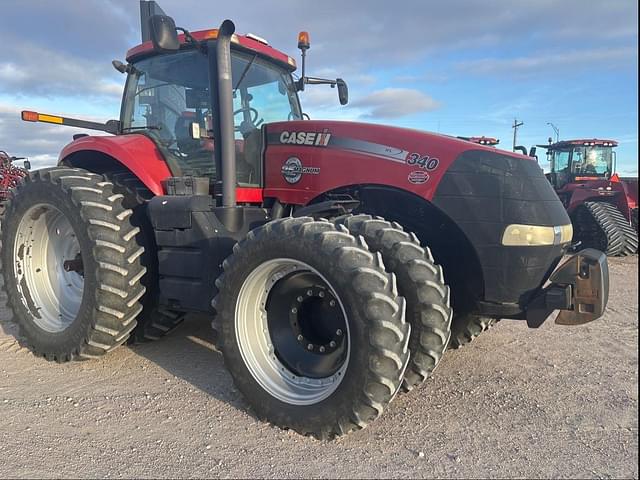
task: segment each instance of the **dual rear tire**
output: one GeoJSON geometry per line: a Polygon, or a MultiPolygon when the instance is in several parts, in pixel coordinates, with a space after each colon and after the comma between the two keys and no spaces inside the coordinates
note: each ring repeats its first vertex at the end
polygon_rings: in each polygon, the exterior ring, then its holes
{"type": "Polygon", "coordinates": [[[226,364],[236,384],[259,417],[280,426],[322,439],[332,438],[364,427],[380,414],[401,388],[407,390],[420,383],[433,371],[447,346],[451,317],[449,294],[440,270],[415,238],[396,225],[364,215],[339,218],[334,223],[306,218],[290,218],[274,221],[254,230],[234,248],[234,253],[223,263],[224,272],[217,282],[219,292],[213,303],[217,315],[214,324],[226,364]]]}
{"type": "Polygon", "coordinates": [[[254,230],[235,247],[233,255],[224,262],[224,272],[217,282],[219,292],[213,302],[217,313],[215,328],[219,331],[219,346],[236,385],[250,403],[259,417],[280,426],[322,439],[328,439],[363,427],[377,417],[398,392],[409,359],[408,342],[410,329],[404,318],[405,309],[404,300],[398,296],[394,276],[386,272],[380,255],[371,252],[362,241],[332,223],[305,218],[289,218],[271,222],[254,230]]]}

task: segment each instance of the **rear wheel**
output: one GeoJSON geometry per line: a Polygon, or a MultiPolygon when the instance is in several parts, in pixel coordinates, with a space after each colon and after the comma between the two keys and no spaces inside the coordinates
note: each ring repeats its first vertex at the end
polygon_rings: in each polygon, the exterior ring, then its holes
{"type": "Polygon", "coordinates": [[[362,236],[372,251],[381,253],[387,271],[396,275],[399,293],[407,300],[407,321],[411,326],[409,345],[411,358],[402,385],[403,389],[407,391],[424,382],[436,368],[446,349],[449,341],[452,312],[449,300],[449,287],[445,284],[441,267],[435,264],[429,250],[422,247],[415,235],[405,232],[399,224],[389,222],[381,218],[374,218],[369,215],[351,215],[337,218],[336,223],[345,226],[353,235],[362,236]]]}
{"type": "Polygon", "coordinates": [[[271,222],[253,231],[235,247],[233,255],[224,262],[224,273],[217,281],[219,292],[214,301],[217,316],[214,324],[226,364],[237,386],[259,416],[279,426],[324,439],[334,437],[363,427],[378,416],[397,393],[409,358],[407,346],[409,327],[404,321],[404,302],[397,295],[393,276],[385,272],[382,260],[351,235],[328,222],[319,222],[309,218],[289,218],[271,222]]]}
{"type": "Polygon", "coordinates": [[[125,342],[136,325],[136,318],[143,308],[139,301],[146,291],[140,280],[146,271],[140,260],[144,250],[139,235],[141,230],[130,222],[132,211],[123,206],[123,196],[115,192],[112,184],[103,177],[80,169],[52,168],[34,172],[18,187],[8,203],[2,231],[2,272],[8,307],[12,310],[21,335],[32,350],[50,360],[62,361],[100,356],[125,342]]]}

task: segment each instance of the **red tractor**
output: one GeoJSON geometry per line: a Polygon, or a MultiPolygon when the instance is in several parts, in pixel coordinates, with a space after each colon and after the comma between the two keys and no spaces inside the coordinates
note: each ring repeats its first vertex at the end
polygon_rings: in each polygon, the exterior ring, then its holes
{"type": "Polygon", "coordinates": [[[618,143],[612,140],[592,139],[568,140],[552,143],[550,138],[550,144],[540,146],[546,148],[551,168],[547,176],[567,210],[573,223],[574,233],[574,241],[579,242],[582,248],[596,248],[611,256],[622,256],[636,253],[638,249],[638,178],[620,178],[615,172],[615,153],[613,149],[618,143]]]}
{"type": "MultiPolygon", "coordinates": [[[[99,136],[79,135],[61,151],[58,166],[32,172],[16,189],[7,203],[1,255],[5,289],[24,342],[37,354],[58,362],[99,357],[126,342],[129,337],[155,339],[172,329],[187,311],[211,314],[227,369],[258,416],[282,427],[321,438],[331,438],[362,428],[378,416],[397,393],[421,384],[436,367],[448,345],[466,343],[494,318],[520,319],[537,328],[555,310],[561,310],[556,323],[581,324],[601,317],[608,301],[608,269],[604,253],[588,248],[563,260],[573,233],[568,215],[533,159],[437,134],[371,124],[304,119],[297,93],[311,84],[327,83],[337,88],[341,104],[348,102],[345,82],[305,76],[304,57],[299,80],[292,78],[297,63],[255,35],[239,35],[228,19],[218,29],[178,34],[172,18],[157,14],[149,18],[150,40],[128,51],[127,63],[113,62],[116,69],[127,74],[120,119],[102,124],[24,111],[22,119],[103,130],[113,135],[99,136]]],[[[298,36],[303,55],[309,47],[308,34],[298,36]]]]}

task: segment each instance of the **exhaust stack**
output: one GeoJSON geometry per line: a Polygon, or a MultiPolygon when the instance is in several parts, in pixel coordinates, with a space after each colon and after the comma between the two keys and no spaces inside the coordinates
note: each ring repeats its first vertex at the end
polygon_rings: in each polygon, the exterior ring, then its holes
{"type": "Polygon", "coordinates": [[[235,31],[235,24],[230,20],[226,20],[220,25],[216,45],[216,53],[218,80],[218,101],[220,136],[218,144],[221,151],[222,207],[236,207],[236,166],[233,108],[231,53],[230,49],[231,37],[235,31]]]}

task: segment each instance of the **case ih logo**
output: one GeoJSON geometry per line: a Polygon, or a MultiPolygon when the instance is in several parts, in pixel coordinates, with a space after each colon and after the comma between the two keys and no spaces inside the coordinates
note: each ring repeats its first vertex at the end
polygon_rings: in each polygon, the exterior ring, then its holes
{"type": "Polygon", "coordinates": [[[283,165],[281,171],[284,178],[288,183],[293,184],[299,182],[304,174],[318,175],[320,172],[320,167],[304,167],[298,157],[289,157],[283,165]]]}
{"type": "Polygon", "coordinates": [[[408,177],[408,181],[413,184],[422,184],[428,181],[429,180],[429,176],[426,172],[419,170],[415,171],[413,171],[409,173],[408,177]]]}
{"type": "Polygon", "coordinates": [[[322,132],[295,132],[283,131],[280,135],[280,143],[285,144],[291,144],[326,147],[328,145],[331,135],[327,129],[322,132]]]}

